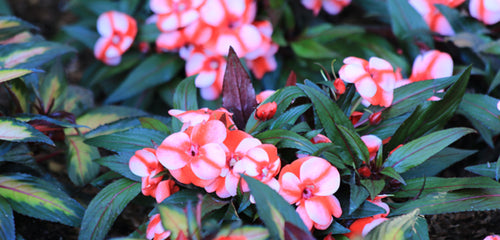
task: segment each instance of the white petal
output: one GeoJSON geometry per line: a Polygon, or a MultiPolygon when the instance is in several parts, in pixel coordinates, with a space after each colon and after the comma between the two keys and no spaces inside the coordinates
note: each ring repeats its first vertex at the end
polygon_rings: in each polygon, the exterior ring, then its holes
{"type": "Polygon", "coordinates": [[[376,94],[377,90],[377,86],[371,78],[364,78],[355,83],[358,93],[363,97],[368,98],[372,97],[376,94]]]}
{"type": "Polygon", "coordinates": [[[220,2],[217,0],[207,0],[206,2],[200,10],[200,14],[202,19],[208,24],[215,27],[220,25],[226,17],[224,9],[220,2]]]}

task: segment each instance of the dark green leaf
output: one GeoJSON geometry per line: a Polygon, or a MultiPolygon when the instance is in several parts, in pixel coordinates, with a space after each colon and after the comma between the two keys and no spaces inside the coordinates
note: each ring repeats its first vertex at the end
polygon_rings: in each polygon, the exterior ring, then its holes
{"type": "Polygon", "coordinates": [[[183,63],[177,56],[164,54],[156,54],[146,59],[130,73],[124,81],[110,95],[106,100],[106,103],[114,103],[134,96],[147,89],[169,81],[173,78],[182,67],[183,63]]]}
{"type": "Polygon", "coordinates": [[[367,179],[364,179],[360,180],[361,184],[367,189],[370,194],[370,198],[373,199],[384,189],[385,185],[385,180],[375,180],[367,179]]]}
{"type": "Polygon", "coordinates": [[[39,142],[44,143],[55,146],[54,142],[48,137],[30,125],[21,121],[12,118],[4,117],[0,117],[0,140],[10,141],[15,142],[39,142]]]}
{"type": "Polygon", "coordinates": [[[168,135],[170,135],[171,131],[167,125],[159,119],[151,117],[142,117],[138,119],[141,123],[142,127],[149,129],[156,130],[168,135]]]}
{"type": "Polygon", "coordinates": [[[493,78],[493,80],[492,80],[488,89],[488,94],[493,90],[499,85],[500,85],[500,69],[493,78]]]}
{"type": "Polygon", "coordinates": [[[500,113],[497,108],[497,104],[500,100],[487,95],[479,94],[468,94],[470,93],[464,95],[464,97],[457,112],[467,117],[471,122],[478,130],[481,134],[486,141],[491,140],[490,136],[500,134],[500,113]],[[488,134],[484,135],[483,131],[491,132],[488,134]]]}
{"type": "MultiPolygon", "coordinates": [[[[37,27],[31,24],[16,17],[12,16],[1,16],[0,19],[0,41],[5,40],[18,34],[25,31],[33,30],[37,29],[37,27]]],[[[9,9],[7,4],[2,1],[0,1],[0,12],[3,10],[7,10],[9,9]]],[[[13,14],[9,14],[7,15],[11,15],[13,14]]]]}
{"type": "Polygon", "coordinates": [[[351,184],[350,187],[349,208],[348,215],[352,214],[352,213],[360,207],[366,200],[370,195],[370,193],[364,188],[355,184],[351,184]]]}
{"type": "Polygon", "coordinates": [[[248,120],[252,115],[252,113],[257,104],[255,97],[255,91],[249,76],[232,47],[230,47],[227,59],[227,64],[224,76],[222,95],[222,106],[233,113],[233,119],[238,129],[244,129],[248,120]]]}
{"type": "Polygon", "coordinates": [[[405,172],[411,168],[419,165],[435,154],[443,149],[463,136],[467,134],[475,132],[474,130],[467,128],[452,128],[449,129],[438,131],[412,141],[396,149],[386,160],[384,164],[385,167],[391,167],[399,173],[405,172]]]}
{"type": "Polygon", "coordinates": [[[464,94],[470,74],[471,69],[470,65],[464,72],[460,74],[458,79],[446,92],[442,99],[442,100],[424,104],[424,107],[416,109],[413,113],[398,129],[392,137],[387,146],[386,150],[390,151],[400,144],[404,144],[409,141],[417,138],[429,132],[441,129],[455,113],[464,94]]]}
{"type": "Polygon", "coordinates": [[[187,110],[197,110],[198,108],[197,96],[197,92],[195,84],[195,76],[190,76],[179,83],[176,88],[174,95],[174,101],[173,105],[174,109],[187,110]]]}
{"type": "Polygon", "coordinates": [[[408,179],[419,177],[431,177],[436,175],[443,170],[447,168],[457,162],[477,152],[478,151],[472,150],[465,150],[447,147],[436,154],[418,166],[411,169],[403,174],[402,173],[403,178],[408,179]]]}
{"type": "Polygon", "coordinates": [[[320,43],[312,39],[304,39],[302,40],[291,42],[291,46],[295,54],[300,57],[308,59],[329,59],[338,58],[339,56],[338,54],[320,43]]]}
{"type": "Polygon", "coordinates": [[[100,239],[104,239],[107,233],[118,216],[130,201],[136,197],[141,192],[141,183],[125,179],[119,179],[100,191],[91,201],[83,218],[82,225],[80,230],[79,239],[81,240],[100,239]]]}
{"type": "Polygon", "coordinates": [[[107,167],[111,169],[111,170],[120,174],[125,177],[135,181],[141,181],[141,178],[131,172],[129,166],[129,162],[130,158],[134,155],[134,152],[127,152],[123,153],[120,153],[113,155],[97,159],[94,160],[94,162],[107,167]]]}
{"type": "Polygon", "coordinates": [[[93,49],[95,44],[97,41],[99,37],[99,35],[95,30],[91,30],[84,26],[74,25],[70,25],[62,27],[62,30],[71,37],[77,40],[82,43],[89,49],[93,49]]]}
{"type": "Polygon", "coordinates": [[[20,43],[14,44],[0,45],[0,67],[5,68],[35,68],[53,59],[58,56],[74,51],[74,49],[64,45],[52,42],[42,41],[38,41],[34,42],[20,43]]]}
{"type": "Polygon", "coordinates": [[[155,130],[143,128],[134,128],[128,130],[114,133],[109,135],[105,135],[99,136],[85,140],[85,143],[89,144],[93,146],[99,147],[113,151],[118,152],[134,152],[143,148],[150,147],[154,147],[154,143],[159,144],[165,139],[166,135],[163,133],[155,130]]]}
{"type": "Polygon", "coordinates": [[[78,202],[71,198],[62,190],[58,188],[53,184],[39,178],[34,177],[30,175],[17,173],[6,175],[0,175],[0,195],[8,201],[13,210],[19,213],[43,220],[53,221],[72,226],[79,226],[81,222],[81,216],[83,215],[84,209],[78,202]]]}
{"type": "Polygon", "coordinates": [[[339,130],[342,135],[344,140],[351,150],[353,155],[356,157],[357,163],[365,162],[369,162],[369,153],[366,144],[362,141],[360,137],[356,132],[356,131],[349,129],[341,125],[337,125],[338,130],[339,130]]]}
{"type": "Polygon", "coordinates": [[[277,146],[281,148],[293,148],[312,154],[318,150],[318,147],[314,145],[311,141],[296,133],[289,130],[279,129],[274,129],[257,134],[255,137],[259,139],[264,143],[269,143],[277,146]]]}
{"type": "Polygon", "coordinates": [[[68,148],[67,154],[68,164],[68,173],[69,177],[74,184],[80,186],[84,185],[88,183],[96,177],[99,172],[99,165],[92,160],[99,158],[99,152],[97,148],[84,143],[85,138],[81,136],[76,135],[74,136],[66,136],[66,141],[68,148]]]}
{"type": "Polygon", "coordinates": [[[312,106],[311,104],[304,104],[299,106],[291,108],[290,109],[286,111],[274,120],[272,122],[269,128],[270,129],[281,129],[294,124],[300,116],[312,106]]]}
{"type": "MultiPolygon", "coordinates": [[[[77,116],[81,114],[94,106],[94,96],[92,91],[88,89],[79,86],[73,85],[68,85],[66,91],[66,96],[64,97],[63,108],[64,111],[71,113],[77,116]]],[[[81,124],[84,125],[86,124],[81,124]]]]}
{"type": "Polygon", "coordinates": [[[385,167],[379,172],[382,174],[390,177],[394,179],[399,181],[400,182],[404,185],[407,183],[405,181],[397,171],[391,167],[385,167]]]}
{"type": "Polygon", "coordinates": [[[99,136],[105,135],[109,135],[114,133],[123,131],[128,130],[134,128],[138,128],[142,127],[142,125],[139,119],[135,117],[131,117],[133,118],[125,118],[109,123],[104,124],[97,127],[96,128],[89,131],[84,134],[87,139],[92,138],[99,136]]]}
{"type": "Polygon", "coordinates": [[[448,192],[461,189],[476,188],[500,188],[500,183],[497,182],[487,177],[479,177],[457,178],[448,178],[429,177],[425,178],[420,178],[412,179],[407,181],[407,185],[402,187],[401,189],[394,193],[394,197],[404,198],[407,197],[411,198],[417,196],[419,193],[421,197],[431,193],[444,192],[448,192]]]}
{"type": "Polygon", "coordinates": [[[386,213],[386,210],[382,208],[377,205],[365,200],[363,204],[361,204],[359,208],[357,208],[354,212],[350,214],[343,208],[343,213],[340,219],[356,219],[368,217],[373,216],[379,214],[386,213]]]}
{"type": "Polygon", "coordinates": [[[488,162],[488,163],[470,166],[466,167],[465,170],[472,172],[476,174],[492,178],[492,179],[496,179],[498,175],[497,173],[498,165],[498,161],[496,162],[491,162],[493,163],[488,162]]]}
{"type": "Polygon", "coordinates": [[[0,197],[0,239],[15,239],[15,235],[16,231],[15,230],[14,217],[12,209],[8,202],[1,196],[0,197]]]}
{"type": "Polygon", "coordinates": [[[429,194],[419,199],[398,204],[393,203],[389,204],[396,209],[391,210],[390,216],[401,215],[412,211],[415,209],[420,208],[421,214],[428,215],[457,212],[470,211],[485,211],[489,210],[500,209],[500,189],[495,188],[493,189],[468,189],[449,192],[442,192],[433,194],[429,194]]]}
{"type": "Polygon", "coordinates": [[[418,208],[410,213],[402,216],[392,218],[382,223],[378,226],[373,229],[366,235],[364,239],[368,240],[389,239],[395,239],[399,240],[410,239],[419,239],[418,237],[416,238],[412,235],[417,235],[415,227],[419,218],[424,218],[418,214],[420,214],[418,208]]]}
{"type": "Polygon", "coordinates": [[[269,230],[272,238],[279,239],[283,232],[283,226],[278,225],[270,209],[275,209],[280,216],[288,222],[309,233],[309,231],[291,205],[287,202],[275,191],[266,185],[255,179],[246,175],[242,175],[249,187],[252,195],[254,196],[258,213],[260,217],[269,230]]]}

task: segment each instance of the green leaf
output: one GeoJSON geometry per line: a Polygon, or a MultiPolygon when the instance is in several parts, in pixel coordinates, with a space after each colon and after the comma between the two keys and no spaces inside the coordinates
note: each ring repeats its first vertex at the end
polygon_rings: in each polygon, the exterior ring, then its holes
{"type": "Polygon", "coordinates": [[[407,197],[412,198],[420,194],[420,196],[424,196],[431,193],[442,192],[448,192],[461,189],[480,188],[500,188],[500,183],[497,182],[487,177],[447,178],[432,177],[424,178],[420,178],[412,179],[407,181],[407,185],[402,187],[401,189],[394,193],[394,197],[403,198],[407,197]]]}
{"type": "Polygon", "coordinates": [[[138,119],[140,122],[142,127],[149,129],[156,130],[165,134],[170,135],[171,131],[169,127],[163,122],[160,120],[156,118],[148,117],[142,117],[138,119]]]}
{"type": "Polygon", "coordinates": [[[146,59],[129,74],[126,78],[109,96],[104,103],[113,103],[132,97],[149,88],[151,88],[167,82],[171,80],[183,66],[183,62],[177,56],[166,54],[156,54],[146,59]]]}
{"type": "Polygon", "coordinates": [[[130,158],[134,155],[134,152],[128,152],[124,153],[121,153],[97,159],[94,160],[94,162],[107,167],[111,169],[112,171],[116,172],[129,179],[140,182],[141,178],[131,172],[129,166],[129,162],[130,158]]]}
{"type": "Polygon", "coordinates": [[[255,179],[246,175],[242,175],[249,187],[252,195],[254,196],[258,213],[260,217],[267,227],[272,238],[279,239],[284,230],[278,226],[274,219],[272,214],[268,209],[273,208],[278,212],[274,212],[282,216],[288,222],[307,232],[309,231],[302,221],[299,216],[290,204],[283,199],[278,193],[266,185],[255,179]]]}
{"type": "MultiPolygon", "coordinates": [[[[64,98],[63,106],[63,110],[70,113],[75,114],[73,115],[78,116],[94,106],[94,96],[92,91],[88,89],[75,85],[68,85],[66,89],[66,94],[64,98]]],[[[81,124],[84,125],[86,124],[81,124]]]]}
{"type": "Polygon", "coordinates": [[[235,238],[240,237],[243,239],[262,240],[268,239],[269,235],[268,230],[262,227],[256,226],[245,226],[238,228],[234,229],[229,227],[225,227],[220,230],[217,234],[215,238],[215,239],[221,237],[228,237],[230,238],[234,236],[235,238]]]}
{"type": "Polygon", "coordinates": [[[5,0],[0,0],[0,15],[13,15],[12,11],[7,1],[5,0]]]}
{"type": "Polygon", "coordinates": [[[294,124],[300,116],[308,110],[312,105],[310,104],[305,104],[295,107],[291,108],[283,113],[283,114],[279,115],[279,117],[275,117],[276,119],[272,121],[271,125],[270,125],[269,129],[282,129],[286,127],[288,127],[294,124]]]}
{"type": "Polygon", "coordinates": [[[85,143],[89,144],[93,146],[99,147],[113,151],[118,152],[134,152],[143,148],[150,147],[154,147],[154,143],[159,144],[166,138],[166,134],[155,130],[143,128],[133,128],[128,130],[114,133],[109,135],[103,135],[92,138],[85,140],[85,143]]]}
{"type": "MultiPolygon", "coordinates": [[[[500,100],[487,95],[479,94],[471,94],[467,93],[469,94],[465,94],[463,99],[459,106],[458,113],[463,115],[469,119],[474,119],[470,122],[478,129],[484,129],[488,131],[493,135],[496,135],[500,133],[500,112],[497,108],[497,104],[500,100]],[[479,128],[478,125],[482,125],[479,128]]],[[[482,135],[483,139],[486,136],[482,135]]]]}
{"type": "Polygon", "coordinates": [[[359,181],[361,182],[361,184],[367,189],[370,194],[370,198],[373,199],[384,189],[385,185],[385,181],[383,180],[375,180],[367,179],[363,179],[359,181]]]}
{"type": "Polygon", "coordinates": [[[369,154],[368,149],[365,143],[361,140],[360,136],[356,133],[356,131],[349,129],[341,125],[337,125],[338,130],[339,130],[342,135],[344,140],[350,148],[358,163],[364,162],[368,163],[369,161],[369,154]]]}
{"type": "Polygon", "coordinates": [[[198,110],[197,94],[197,90],[195,84],[195,76],[190,76],[183,80],[177,85],[174,96],[174,101],[173,105],[174,109],[187,110],[198,110]]]}
{"type": "Polygon", "coordinates": [[[4,117],[0,117],[0,140],[10,141],[15,142],[36,142],[45,143],[50,145],[55,146],[54,142],[48,137],[30,125],[21,121],[12,118],[4,117]]]}
{"type": "Polygon", "coordinates": [[[141,184],[127,179],[119,179],[101,190],[91,201],[84,215],[78,239],[82,240],[99,239],[104,239],[107,233],[118,216],[130,201],[136,197],[141,192],[141,184]]]}
{"type": "Polygon", "coordinates": [[[350,215],[362,205],[370,195],[366,188],[364,188],[355,184],[350,184],[349,205],[349,211],[347,211],[348,215],[350,215]]]}
{"type": "MultiPolygon", "coordinates": [[[[12,16],[3,16],[1,17],[0,18],[0,41],[7,39],[25,31],[33,30],[37,29],[37,27],[31,24],[16,17],[12,16]]],[[[7,4],[0,2],[0,7],[1,11],[5,9],[8,9],[8,5],[6,6],[2,6],[7,4]]],[[[7,15],[11,15],[13,14],[9,14],[7,15]]]]}
{"type": "Polygon", "coordinates": [[[343,208],[342,215],[339,219],[356,219],[368,217],[384,213],[387,211],[377,205],[365,200],[360,206],[360,207],[356,209],[353,213],[347,213],[349,212],[344,210],[347,210],[343,208]]]}
{"type": "Polygon", "coordinates": [[[176,239],[181,233],[187,237],[189,231],[188,226],[188,220],[186,215],[182,208],[177,207],[172,205],[160,204],[158,208],[161,218],[161,222],[165,230],[171,231],[171,238],[176,239]]]}
{"type": "Polygon", "coordinates": [[[93,49],[95,44],[99,38],[99,34],[94,30],[89,29],[84,26],[74,25],[70,25],[62,27],[62,29],[66,34],[82,43],[89,49],[93,49]]]}
{"type": "Polygon", "coordinates": [[[296,149],[312,154],[318,150],[318,147],[314,145],[311,141],[296,133],[289,130],[281,129],[273,129],[275,130],[270,130],[257,134],[255,137],[259,139],[264,143],[269,143],[277,146],[280,148],[292,148],[296,149]]]}
{"type": "Polygon", "coordinates": [[[81,186],[87,184],[95,178],[99,172],[99,164],[92,161],[100,157],[99,152],[97,148],[84,143],[85,138],[81,136],[76,135],[74,136],[66,136],[66,141],[68,148],[67,154],[68,164],[68,175],[71,181],[76,185],[81,186]]]}
{"type": "Polygon", "coordinates": [[[445,5],[439,4],[435,4],[436,7],[443,15],[448,21],[453,29],[457,33],[466,32],[479,35],[479,34],[488,32],[487,28],[483,24],[478,21],[474,19],[464,17],[462,13],[456,9],[451,8],[445,5]]]}
{"type": "MultiPolygon", "coordinates": [[[[12,148],[5,148],[1,150],[3,151],[7,151],[6,153],[1,155],[0,158],[0,162],[5,161],[13,162],[26,165],[32,167],[36,168],[37,165],[33,156],[33,154],[30,150],[26,144],[13,144],[12,148]]],[[[6,143],[12,143],[10,142],[3,142],[6,143]]]]}
{"type": "Polygon", "coordinates": [[[438,131],[419,138],[408,143],[395,150],[386,160],[386,162],[382,165],[385,167],[391,167],[399,173],[405,172],[411,168],[419,165],[435,154],[443,149],[463,136],[467,134],[475,132],[473,129],[465,128],[452,128],[449,129],[438,131]]]}
{"type": "MultiPolygon", "coordinates": [[[[483,164],[476,165],[465,167],[465,170],[472,172],[476,174],[492,178],[492,179],[496,179],[498,176],[498,166],[499,168],[498,159],[497,162],[494,162],[490,163],[490,162],[483,164]]],[[[499,158],[500,160],[500,155],[499,158]]]]}
{"type": "Polygon", "coordinates": [[[128,130],[134,128],[138,128],[142,127],[142,125],[139,119],[134,117],[130,118],[125,118],[109,123],[104,124],[97,127],[84,134],[87,139],[92,138],[99,136],[112,134],[118,132],[128,130]]]}
{"type": "Polygon", "coordinates": [[[292,42],[291,43],[292,49],[297,56],[308,59],[331,59],[341,57],[337,53],[331,50],[322,44],[312,39],[304,39],[292,42]]]}
{"type": "MultiPolygon", "coordinates": [[[[320,23],[322,24],[313,25],[305,29],[305,31],[301,34],[300,39],[311,39],[319,43],[327,43],[339,38],[342,39],[350,36],[354,34],[364,33],[366,31],[362,27],[355,25],[333,25],[329,23],[320,23]]],[[[333,56],[328,57],[333,59],[333,56]]]]}
{"type": "Polygon", "coordinates": [[[356,154],[355,146],[351,146],[348,142],[349,142],[343,134],[339,127],[342,126],[348,130],[355,131],[353,126],[351,122],[348,118],[338,106],[329,98],[320,92],[308,86],[304,85],[297,85],[310,99],[314,107],[317,116],[328,138],[334,143],[340,147],[340,149],[346,149],[342,151],[348,151],[343,155],[350,158],[349,161],[354,161],[356,154]]]}
{"type": "Polygon", "coordinates": [[[419,218],[424,218],[418,214],[420,214],[418,209],[417,209],[405,215],[393,218],[383,222],[379,225],[373,229],[366,235],[364,239],[368,240],[387,239],[401,240],[412,239],[420,239],[413,236],[419,234],[415,232],[415,226],[419,218]]]}
{"type": "Polygon", "coordinates": [[[55,57],[74,51],[74,49],[64,45],[52,42],[42,41],[35,41],[37,42],[18,43],[14,44],[0,45],[0,67],[5,68],[35,68],[45,63],[54,59],[55,57]]]}
{"type": "Polygon", "coordinates": [[[493,80],[492,80],[488,89],[488,94],[492,92],[491,91],[495,89],[499,84],[500,86],[500,69],[493,78],[493,80]]]}
{"type": "Polygon", "coordinates": [[[0,195],[0,239],[15,239],[15,235],[16,231],[15,230],[14,217],[12,209],[8,202],[2,197],[0,195]]]}
{"type": "Polygon", "coordinates": [[[424,107],[416,109],[410,117],[400,126],[391,139],[385,149],[389,151],[393,149],[400,144],[403,144],[409,141],[417,138],[425,134],[442,128],[454,114],[464,94],[470,74],[471,68],[470,65],[465,71],[460,74],[458,79],[446,92],[441,101],[428,102],[424,104],[424,107]]]}
{"type": "Polygon", "coordinates": [[[15,79],[20,77],[34,72],[36,70],[30,69],[0,69],[0,83],[9,81],[10,80],[15,79]]]}
{"type": "Polygon", "coordinates": [[[63,99],[62,97],[66,90],[67,85],[67,81],[64,76],[64,70],[61,62],[57,61],[51,68],[47,75],[44,76],[41,80],[39,88],[41,102],[43,103],[43,109],[45,113],[53,112],[57,109],[59,105],[63,104],[63,99]]]}
{"type": "MultiPolygon", "coordinates": [[[[77,124],[82,125],[89,127],[90,128],[79,128],[79,132],[83,134],[88,132],[93,129],[97,128],[98,126],[113,122],[124,118],[142,116],[146,115],[146,113],[138,109],[120,106],[105,105],[105,106],[98,107],[91,110],[76,119],[77,124]]],[[[76,131],[72,130],[74,131],[66,132],[66,134],[76,134],[76,131]]]]}
{"type": "Polygon", "coordinates": [[[407,184],[400,174],[398,174],[394,168],[390,167],[385,167],[379,172],[384,175],[392,178],[399,181],[400,182],[405,185],[407,184]]]}
{"type": "Polygon", "coordinates": [[[442,150],[418,166],[411,169],[406,172],[402,175],[404,179],[408,179],[420,177],[431,177],[436,175],[443,170],[447,168],[457,162],[462,160],[478,151],[472,150],[466,150],[447,147],[442,150]]]}
{"type": "Polygon", "coordinates": [[[448,213],[470,211],[485,211],[489,210],[500,209],[500,189],[495,188],[493,189],[467,189],[448,192],[441,192],[433,194],[429,194],[419,199],[398,204],[394,203],[390,204],[392,210],[389,216],[394,216],[404,214],[412,211],[418,207],[423,215],[430,215],[448,213]]]}
{"type": "Polygon", "coordinates": [[[30,175],[18,173],[12,174],[0,175],[0,195],[8,201],[13,210],[19,213],[43,220],[58,222],[70,226],[79,226],[84,209],[78,202],[68,196],[65,192],[58,188],[53,184],[39,178],[34,177],[30,175]]]}

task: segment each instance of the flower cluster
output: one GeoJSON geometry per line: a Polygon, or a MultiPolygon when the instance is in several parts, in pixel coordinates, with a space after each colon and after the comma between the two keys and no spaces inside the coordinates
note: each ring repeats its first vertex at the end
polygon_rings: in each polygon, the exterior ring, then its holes
{"type": "Polygon", "coordinates": [[[318,15],[322,7],[327,13],[334,15],[337,14],[345,7],[351,3],[351,0],[301,0],[301,2],[304,7],[313,11],[314,15],[318,15]]]}
{"type": "Polygon", "coordinates": [[[115,11],[109,11],[100,15],[97,21],[97,30],[101,36],[94,45],[94,56],[98,59],[109,65],[118,65],[121,61],[121,57],[131,46],[137,33],[137,24],[134,18],[124,13],[115,11]]]}
{"type": "Polygon", "coordinates": [[[462,4],[466,0],[409,0],[409,2],[415,9],[423,18],[428,25],[431,31],[436,32],[442,35],[451,36],[455,34],[449,22],[443,15],[435,6],[435,4],[441,4],[451,8],[454,8],[462,4]]]}
{"type": "Polygon", "coordinates": [[[277,65],[274,55],[278,49],[278,45],[272,42],[271,37],[273,30],[270,21],[256,21],[257,1],[247,0],[226,1],[220,0],[151,0],[150,5],[151,10],[155,13],[154,17],[157,26],[161,33],[156,40],[156,44],[159,49],[166,51],[179,51],[180,55],[186,62],[186,75],[191,76],[197,74],[195,85],[201,90],[201,96],[205,99],[212,100],[218,98],[222,90],[222,80],[226,64],[225,56],[230,46],[234,49],[238,56],[244,58],[247,65],[258,79],[262,78],[265,73],[276,69],[277,65]]]}

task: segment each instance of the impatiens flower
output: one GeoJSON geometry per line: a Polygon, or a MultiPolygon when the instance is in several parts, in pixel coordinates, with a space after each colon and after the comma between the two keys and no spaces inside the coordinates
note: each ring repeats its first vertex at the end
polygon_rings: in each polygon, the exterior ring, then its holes
{"type": "Polygon", "coordinates": [[[257,79],[261,79],[267,72],[273,71],[277,68],[277,64],[276,60],[274,56],[278,49],[278,45],[272,41],[271,36],[272,38],[273,29],[271,23],[268,21],[257,21],[252,24],[256,26],[261,35],[262,39],[260,46],[256,49],[250,52],[245,55],[245,60],[249,69],[251,70],[257,79]]]}
{"type": "Polygon", "coordinates": [[[475,18],[487,25],[491,25],[496,23],[500,21],[500,1],[498,0],[470,0],[469,5],[469,7],[470,15],[475,18]]]}
{"type": "Polygon", "coordinates": [[[500,101],[498,101],[497,104],[497,108],[500,112],[500,101]]]}
{"type": "Polygon", "coordinates": [[[199,47],[181,48],[181,57],[186,60],[186,66],[185,68],[187,77],[197,74],[195,81],[196,87],[200,88],[200,92],[202,97],[207,100],[214,100],[221,94],[222,90],[223,77],[226,69],[226,60],[223,56],[206,49],[199,47]]]}
{"type": "Polygon", "coordinates": [[[268,103],[258,106],[255,113],[255,118],[262,121],[266,121],[270,119],[275,115],[277,108],[277,103],[275,102],[268,102],[268,103]]]}
{"type": "Polygon", "coordinates": [[[379,149],[382,144],[382,140],[378,137],[374,135],[363,135],[365,136],[361,136],[361,140],[364,142],[368,149],[370,157],[370,160],[376,159],[375,158],[379,149]]]}
{"type": "Polygon", "coordinates": [[[414,61],[412,68],[412,73],[409,79],[413,82],[434,79],[447,77],[452,76],[453,72],[453,61],[450,55],[445,52],[441,52],[437,50],[431,50],[417,56],[414,61]]]}
{"type": "Polygon", "coordinates": [[[393,98],[393,93],[396,80],[396,75],[392,66],[390,63],[383,59],[375,57],[371,57],[368,61],[355,57],[349,57],[343,60],[344,64],[339,71],[340,78],[349,83],[354,83],[357,91],[368,104],[377,105],[388,107],[391,105],[393,98]]]}
{"type": "Polygon", "coordinates": [[[264,91],[263,91],[258,94],[257,93],[256,100],[259,105],[261,103],[277,91],[273,90],[266,90],[264,91]]]}
{"type": "Polygon", "coordinates": [[[150,219],[146,232],[146,238],[149,240],[164,240],[168,238],[170,236],[171,232],[164,229],[162,224],[160,214],[154,214],[150,219]]]}
{"type": "Polygon", "coordinates": [[[380,200],[384,198],[388,195],[378,195],[375,199],[371,200],[369,199],[370,202],[373,203],[386,210],[386,213],[379,214],[369,217],[358,219],[351,224],[349,228],[350,232],[344,235],[350,239],[361,239],[367,235],[370,231],[383,222],[387,220],[386,216],[388,215],[390,210],[388,205],[380,200]]]}
{"type": "Polygon", "coordinates": [[[451,8],[455,8],[464,2],[466,0],[409,0],[410,5],[412,5],[417,12],[421,15],[429,27],[431,31],[436,32],[442,35],[451,36],[455,34],[455,33],[448,21],[434,5],[435,4],[442,4],[447,6],[451,8]]]}
{"type": "MultiPolygon", "coordinates": [[[[225,139],[227,134],[225,124],[218,120],[211,120],[199,124],[184,132],[179,132],[169,135],[161,144],[158,148],[156,154],[161,164],[169,170],[177,170],[187,166],[198,179],[205,180],[212,180],[219,176],[226,162],[225,152],[222,144],[225,139]]],[[[172,171],[172,175],[176,177],[172,171]]]]}
{"type": "Polygon", "coordinates": [[[124,13],[113,11],[109,11],[100,15],[97,21],[97,30],[101,36],[97,41],[94,47],[94,56],[98,59],[109,65],[118,65],[121,60],[121,56],[132,44],[137,33],[137,23],[132,17],[124,13]]]}
{"type": "Polygon", "coordinates": [[[282,197],[291,204],[297,204],[296,210],[308,228],[312,229],[313,225],[317,229],[326,230],[333,220],[332,216],[341,217],[342,211],[338,199],[333,195],[338,189],[340,185],[340,175],[337,169],[324,159],[310,156],[295,160],[291,164],[284,166],[279,176],[280,190],[279,192],[282,197]]]}
{"type": "Polygon", "coordinates": [[[233,114],[228,111],[224,108],[220,108],[216,110],[211,110],[207,108],[202,108],[198,110],[193,110],[185,111],[176,109],[172,109],[167,112],[171,115],[175,117],[180,120],[183,124],[181,131],[185,131],[188,127],[192,127],[206,121],[211,120],[219,120],[223,121],[228,129],[231,128],[231,129],[235,127],[234,122],[231,117],[233,114]]]}
{"type": "Polygon", "coordinates": [[[199,12],[198,8],[206,1],[204,0],[150,0],[150,6],[151,10],[158,15],[157,25],[158,29],[163,32],[167,32],[184,27],[199,19],[199,12]]]}
{"type": "Polygon", "coordinates": [[[500,235],[490,235],[486,237],[482,240],[500,240],[500,235]]]}
{"type": "Polygon", "coordinates": [[[322,6],[324,10],[330,14],[335,15],[339,13],[343,8],[351,3],[351,0],[301,0],[302,5],[308,9],[313,10],[314,15],[318,15],[318,14],[320,10],[322,6]]]}

